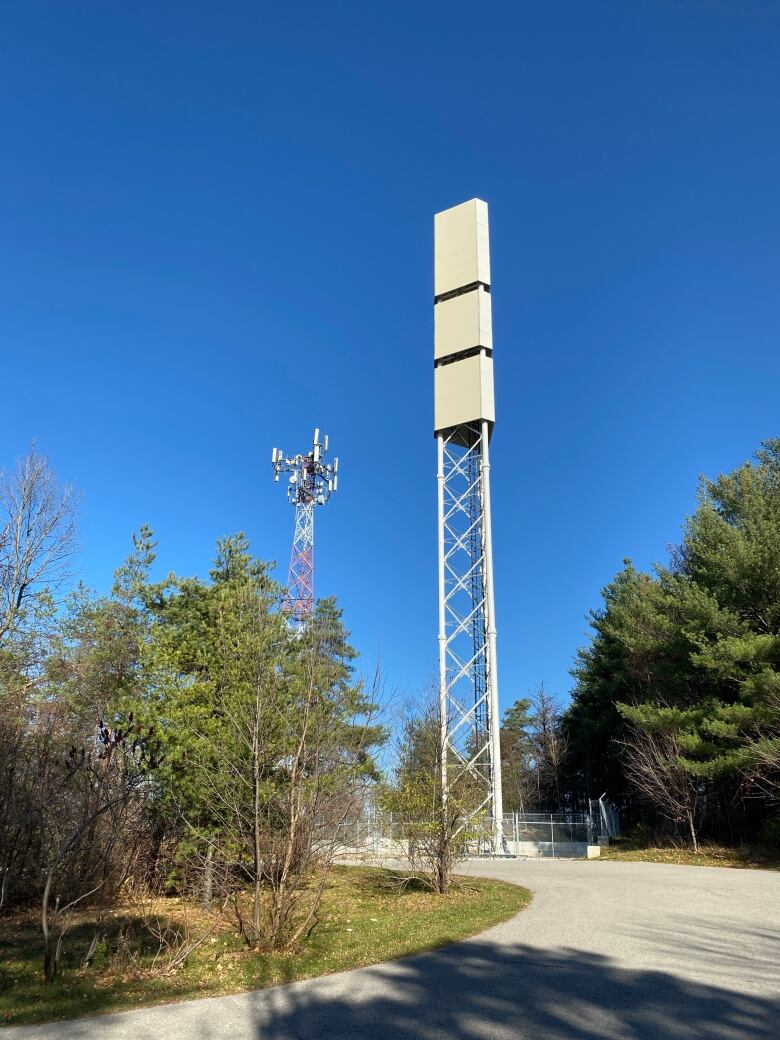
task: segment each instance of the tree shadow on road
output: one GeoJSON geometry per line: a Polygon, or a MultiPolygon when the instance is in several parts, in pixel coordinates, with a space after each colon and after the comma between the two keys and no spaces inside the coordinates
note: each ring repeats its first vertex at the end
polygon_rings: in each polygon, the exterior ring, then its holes
{"type": "MultiPolygon", "coordinates": [[[[272,1006],[259,1000],[252,1036],[257,1040],[431,1040],[445,1037],[454,1040],[593,1040],[605,1038],[711,1040],[776,1040],[780,1033],[780,1000],[748,996],[696,982],[688,982],[661,971],[624,971],[608,958],[566,949],[550,953],[522,945],[507,946],[478,941],[396,963],[389,976],[375,968],[345,976],[340,996],[329,996],[326,980],[273,991],[272,1006]]],[[[214,1033],[202,1032],[202,1040],[213,1040],[214,1033]]]]}
{"type": "MultiPolygon", "coordinates": [[[[702,941],[702,973],[713,971],[713,982],[685,981],[670,970],[626,970],[610,957],[571,949],[543,950],[527,945],[473,940],[387,964],[253,992],[170,1005],[19,1030],[19,1037],[124,1040],[267,1040],[672,1040],[777,1040],[780,1033],[780,972],[772,973],[766,958],[759,958],[754,978],[771,996],[746,995],[726,989],[728,982],[715,984],[714,977],[746,977],[749,940],[747,936],[729,959],[724,936],[715,951],[702,941]]],[[[688,943],[697,946],[697,932],[691,933],[688,943]]],[[[648,936],[648,952],[653,951],[652,937],[648,936]]]]}

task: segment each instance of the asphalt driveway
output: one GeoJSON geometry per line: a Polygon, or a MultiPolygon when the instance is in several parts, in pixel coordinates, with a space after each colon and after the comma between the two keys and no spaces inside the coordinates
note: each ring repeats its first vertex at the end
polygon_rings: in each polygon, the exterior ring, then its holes
{"type": "Polygon", "coordinates": [[[780,872],[591,861],[481,861],[468,864],[465,872],[501,878],[528,886],[536,893],[531,907],[515,918],[474,938],[437,951],[373,967],[241,995],[213,998],[43,1026],[11,1028],[2,1032],[3,1040],[151,1040],[445,1040],[664,1040],[778,1040],[780,1036],[780,872]]]}

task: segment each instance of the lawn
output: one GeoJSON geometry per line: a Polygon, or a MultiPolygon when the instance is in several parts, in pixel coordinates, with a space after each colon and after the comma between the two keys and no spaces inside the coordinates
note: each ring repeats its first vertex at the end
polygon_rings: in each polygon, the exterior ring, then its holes
{"type": "MultiPolygon", "coordinates": [[[[122,907],[112,912],[90,968],[80,967],[95,929],[93,920],[84,913],[65,938],[62,975],[48,986],[42,982],[40,940],[36,917],[0,920],[0,1023],[7,1025],[54,1020],[191,998],[237,992],[349,969],[430,949],[470,936],[519,912],[530,902],[530,893],[523,888],[496,881],[469,878],[445,897],[435,896],[414,882],[399,892],[396,872],[366,867],[335,867],[321,903],[320,922],[307,942],[289,953],[260,954],[248,952],[231,921],[226,920],[174,975],[162,978],[149,974],[153,952],[159,947],[148,932],[149,919],[122,907]]],[[[187,912],[190,921],[200,912],[176,899],[159,900],[153,907],[153,918],[175,923],[187,912]]],[[[196,923],[204,931],[209,921],[201,919],[196,923]]]]}
{"type": "Polygon", "coordinates": [[[627,839],[619,839],[607,848],[602,848],[600,855],[595,862],[602,860],[663,863],[689,865],[780,870],[780,852],[766,847],[743,846],[739,847],[731,847],[708,844],[701,844],[699,854],[693,852],[690,848],[673,846],[669,847],[650,846],[627,839]]]}

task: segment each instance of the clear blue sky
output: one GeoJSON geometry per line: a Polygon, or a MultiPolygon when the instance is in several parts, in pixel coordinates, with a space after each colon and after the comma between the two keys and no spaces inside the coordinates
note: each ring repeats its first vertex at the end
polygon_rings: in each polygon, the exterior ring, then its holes
{"type": "Polygon", "coordinates": [[[317,519],[317,590],[337,595],[368,668],[379,654],[387,683],[409,693],[432,672],[436,657],[435,452],[432,436],[432,215],[437,210],[478,195],[491,205],[498,422],[493,440],[496,577],[502,700],[505,706],[544,677],[550,689],[566,693],[572,656],[585,635],[587,612],[626,555],[644,568],[663,556],[695,502],[696,477],[732,468],[780,428],[780,7],[774,2],[707,0],[473,3],[40,3],[7,5],[0,40],[0,345],[3,379],[0,458],[7,466],[35,437],[60,474],[83,490],[81,576],[103,590],[143,520],[158,532],[161,572],[206,573],[217,536],[244,528],[258,554],[287,566],[293,514],[271,477],[270,449],[303,450],[317,424],[343,460],[340,492],[317,519]]]}

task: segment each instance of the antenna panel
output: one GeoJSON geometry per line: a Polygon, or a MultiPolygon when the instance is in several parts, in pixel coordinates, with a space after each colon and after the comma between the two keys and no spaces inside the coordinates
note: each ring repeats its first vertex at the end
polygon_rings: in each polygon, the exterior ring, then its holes
{"type": "Polygon", "coordinates": [[[434,230],[435,275],[434,280],[434,293],[436,297],[479,283],[490,285],[490,267],[488,221],[488,208],[486,203],[479,199],[473,199],[435,215],[434,230]]]}

